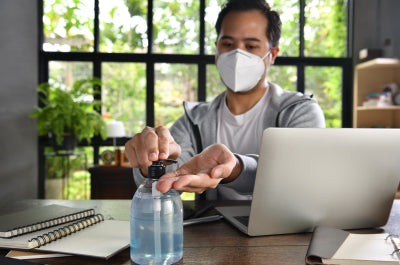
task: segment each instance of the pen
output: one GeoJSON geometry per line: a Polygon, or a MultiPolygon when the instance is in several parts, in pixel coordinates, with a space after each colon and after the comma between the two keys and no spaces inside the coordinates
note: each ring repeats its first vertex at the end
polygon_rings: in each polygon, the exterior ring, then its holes
{"type": "Polygon", "coordinates": [[[399,258],[400,256],[399,254],[400,248],[399,236],[390,234],[386,237],[386,241],[389,237],[394,247],[394,252],[393,250],[392,255],[394,255],[396,253],[399,258]]]}
{"type": "Polygon", "coordinates": [[[219,215],[215,215],[211,216],[197,218],[194,218],[186,220],[183,221],[183,226],[186,226],[196,224],[210,222],[219,220],[223,218],[223,216],[219,215]]]}

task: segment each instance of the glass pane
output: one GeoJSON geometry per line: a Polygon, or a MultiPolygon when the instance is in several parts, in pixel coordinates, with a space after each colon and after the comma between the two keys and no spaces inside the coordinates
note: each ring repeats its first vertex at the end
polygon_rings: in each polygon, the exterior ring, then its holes
{"type": "Polygon", "coordinates": [[[222,82],[219,73],[215,64],[211,64],[213,65],[207,65],[206,70],[206,101],[209,102],[211,101],[218,95],[222,92],[226,90],[225,86],[222,82]]]}
{"type": "Polygon", "coordinates": [[[268,75],[267,77],[268,81],[275,83],[280,86],[285,90],[293,91],[297,91],[297,67],[295,66],[284,66],[272,65],[269,70],[268,75]]]}
{"type": "Polygon", "coordinates": [[[306,22],[304,30],[305,44],[305,48],[304,52],[305,56],[324,57],[345,57],[347,48],[347,0],[307,0],[305,10],[306,22]]]}
{"type": "Polygon", "coordinates": [[[100,26],[100,52],[116,52],[139,53],[143,53],[147,52],[148,43],[147,38],[147,1],[133,0],[134,1],[115,0],[111,1],[107,0],[100,0],[100,12],[99,16],[100,26]]]}
{"type": "Polygon", "coordinates": [[[222,6],[226,1],[227,0],[206,0],[205,19],[205,54],[215,54],[216,50],[215,45],[215,43],[217,39],[217,33],[215,29],[215,24],[222,6]]]}
{"type": "Polygon", "coordinates": [[[278,56],[299,56],[299,46],[300,40],[299,36],[300,18],[300,7],[299,0],[288,0],[284,1],[280,0],[269,0],[268,2],[270,5],[272,10],[275,10],[280,16],[282,23],[281,33],[281,37],[279,45],[280,49],[278,56]]]}
{"type": "Polygon", "coordinates": [[[49,61],[49,82],[54,82],[59,84],[63,84],[72,89],[73,82],[77,80],[91,78],[93,72],[92,63],[88,62],[76,62],[54,61],[49,61]]]}
{"type": "Polygon", "coordinates": [[[44,38],[43,51],[59,51],[63,52],[78,51],[82,51],[89,52],[94,50],[93,46],[94,34],[94,1],[74,0],[44,0],[43,26],[44,38]]]}
{"type": "Polygon", "coordinates": [[[155,126],[159,126],[162,125],[170,128],[174,121],[178,119],[184,112],[182,105],[182,101],[197,101],[197,91],[198,87],[197,74],[197,65],[191,64],[169,64],[164,63],[160,64],[155,64],[155,99],[154,103],[155,113],[155,126]]]}
{"type": "Polygon", "coordinates": [[[200,1],[196,0],[154,0],[154,13],[153,18],[154,42],[153,53],[168,53],[191,54],[199,53],[199,13],[200,1]]]}
{"type": "Polygon", "coordinates": [[[111,63],[102,63],[102,114],[105,118],[118,120],[123,122],[127,136],[132,136],[136,133],[141,131],[145,127],[146,123],[146,65],[143,63],[111,63]]]}
{"type": "Polygon", "coordinates": [[[323,111],[325,116],[326,123],[326,127],[331,128],[342,128],[342,119],[341,115],[342,111],[342,69],[339,67],[305,67],[305,79],[306,93],[312,93],[317,100],[323,111]]]}
{"type": "Polygon", "coordinates": [[[90,199],[90,174],[87,169],[93,165],[93,147],[77,147],[73,153],[67,155],[65,154],[55,153],[52,147],[45,147],[45,199],[59,199],[82,200],[86,200],[90,199]]]}

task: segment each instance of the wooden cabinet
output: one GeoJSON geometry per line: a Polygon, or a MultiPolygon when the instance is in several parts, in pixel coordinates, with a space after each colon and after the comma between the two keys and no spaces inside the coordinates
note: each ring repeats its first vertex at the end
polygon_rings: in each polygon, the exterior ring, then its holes
{"type": "Polygon", "coordinates": [[[88,169],[91,175],[91,199],[132,199],[133,196],[136,190],[136,186],[134,182],[133,175],[133,171],[131,167],[107,166],[97,166],[88,169]]]}
{"type": "Polygon", "coordinates": [[[385,127],[383,128],[400,128],[400,106],[378,107],[364,107],[363,103],[369,93],[381,92],[385,85],[392,83],[396,83],[400,87],[400,60],[387,58],[379,58],[357,65],[355,69],[353,103],[353,128],[385,127]]]}

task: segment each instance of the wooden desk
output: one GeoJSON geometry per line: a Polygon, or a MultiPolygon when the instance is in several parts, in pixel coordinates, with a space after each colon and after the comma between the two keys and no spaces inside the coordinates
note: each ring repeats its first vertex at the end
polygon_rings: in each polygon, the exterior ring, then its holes
{"type": "MultiPolygon", "coordinates": [[[[271,264],[278,265],[305,264],[304,260],[308,246],[311,237],[311,233],[255,237],[248,237],[240,232],[224,220],[215,222],[188,226],[184,228],[184,252],[183,259],[176,264],[271,264]]],[[[93,207],[97,211],[103,213],[106,218],[112,217],[116,219],[129,220],[130,200],[101,200],[79,201],[53,200],[30,200],[18,202],[0,209],[1,214],[11,210],[24,209],[31,206],[40,205],[46,205],[54,203],[74,207],[93,207]]],[[[113,257],[108,261],[97,259],[78,256],[36,260],[34,261],[51,265],[56,264],[60,265],[73,264],[97,265],[108,264],[115,265],[119,264],[130,265],[129,249],[128,249],[113,257]]],[[[395,200],[391,215],[388,224],[381,229],[367,230],[362,230],[366,232],[380,232],[384,231],[390,233],[400,234],[400,200],[395,200]]],[[[184,206],[188,208],[195,207],[201,207],[204,202],[184,202],[184,206]]],[[[8,251],[4,250],[0,250],[0,255],[5,255],[8,251]]],[[[222,203],[217,201],[216,206],[222,203]]]]}

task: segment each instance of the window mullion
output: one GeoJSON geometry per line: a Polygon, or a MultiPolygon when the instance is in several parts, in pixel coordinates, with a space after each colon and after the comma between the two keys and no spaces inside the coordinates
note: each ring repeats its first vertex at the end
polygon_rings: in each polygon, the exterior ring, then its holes
{"type": "Polygon", "coordinates": [[[303,93],[304,93],[305,89],[305,67],[303,63],[302,63],[297,66],[297,91],[303,93]]]}
{"type": "Polygon", "coordinates": [[[300,22],[299,35],[300,37],[299,54],[301,58],[304,57],[305,40],[304,37],[305,18],[305,0],[300,0],[299,5],[300,3],[300,22]]]}
{"type": "MultiPolygon", "coordinates": [[[[205,101],[206,99],[206,64],[203,59],[198,65],[198,100],[201,101],[205,101]]],[[[205,54],[205,11],[206,5],[205,0],[200,0],[200,29],[199,40],[200,56],[204,56],[205,54]]]]}
{"type": "MultiPolygon", "coordinates": [[[[300,19],[299,38],[300,36],[299,54],[300,58],[304,58],[304,53],[305,41],[304,36],[305,16],[305,0],[300,0],[299,5],[300,3],[300,19]]],[[[302,63],[297,66],[297,91],[304,93],[305,89],[305,73],[304,64],[302,63]]]]}
{"type": "Polygon", "coordinates": [[[204,55],[205,53],[205,7],[205,0],[200,0],[200,22],[200,29],[199,39],[200,55],[204,55]]]}
{"type": "Polygon", "coordinates": [[[198,64],[198,101],[206,101],[206,68],[207,64],[202,61],[202,62],[198,64]]]}
{"type": "Polygon", "coordinates": [[[153,0],[148,0],[147,20],[147,26],[148,50],[148,54],[152,54],[153,50],[153,0]]]}
{"type": "Polygon", "coordinates": [[[148,55],[146,66],[146,122],[147,126],[154,127],[155,121],[154,109],[155,91],[155,68],[154,61],[150,60],[153,49],[153,0],[148,0],[147,20],[148,44],[148,55]]]}
{"type": "Polygon", "coordinates": [[[95,0],[94,11],[94,53],[98,53],[99,51],[100,35],[99,18],[99,0],[95,0]]]}
{"type": "Polygon", "coordinates": [[[154,127],[155,121],[154,107],[155,95],[155,66],[154,62],[148,62],[146,65],[146,78],[147,86],[146,84],[147,89],[146,98],[146,122],[147,126],[154,127]]]}

